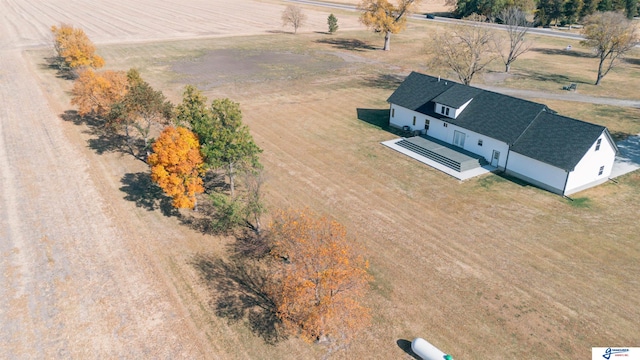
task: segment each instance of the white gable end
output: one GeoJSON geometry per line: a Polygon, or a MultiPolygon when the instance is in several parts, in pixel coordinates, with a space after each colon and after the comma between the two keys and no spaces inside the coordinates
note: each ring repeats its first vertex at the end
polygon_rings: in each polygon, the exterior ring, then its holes
{"type": "Polygon", "coordinates": [[[616,154],[614,147],[610,141],[610,137],[603,133],[585,154],[569,175],[566,186],[565,194],[567,195],[607,181],[611,173],[616,154]]]}

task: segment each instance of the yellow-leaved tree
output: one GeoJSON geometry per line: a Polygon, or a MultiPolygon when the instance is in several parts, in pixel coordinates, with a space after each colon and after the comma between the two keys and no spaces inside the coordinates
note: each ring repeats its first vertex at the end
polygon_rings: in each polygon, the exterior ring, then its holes
{"type": "Polygon", "coordinates": [[[317,216],[309,210],[280,212],[276,214],[270,228],[273,244],[272,254],[282,260],[273,286],[266,291],[276,304],[277,315],[288,330],[299,334],[308,341],[321,341],[325,340],[348,341],[358,332],[369,325],[371,316],[368,308],[361,303],[368,289],[372,276],[367,272],[368,263],[352,240],[347,237],[345,227],[334,220],[317,216]]]}
{"type": "Polygon", "coordinates": [[[68,68],[75,69],[81,67],[88,66],[94,68],[99,68],[104,66],[104,59],[95,54],[95,46],[84,32],[83,30],[63,23],[60,27],[52,26],[51,30],[54,36],[54,47],[59,57],[68,68]]]}
{"type": "Polygon", "coordinates": [[[162,188],[165,193],[173,198],[172,206],[178,208],[198,208],[195,195],[204,191],[202,176],[203,170],[203,160],[200,150],[200,146],[197,136],[187,128],[170,126],[165,128],[153,145],[153,153],[149,155],[148,162],[151,167],[151,178],[162,188]]]}
{"type": "Polygon", "coordinates": [[[386,0],[364,0],[357,6],[361,12],[360,21],[366,26],[376,32],[381,32],[385,34],[385,40],[383,50],[387,51],[390,50],[390,42],[391,34],[396,34],[405,29],[407,16],[412,13],[413,8],[422,0],[398,0],[397,5],[392,4],[386,0]]]}
{"type": "Polygon", "coordinates": [[[96,73],[91,68],[81,71],[78,77],[75,81],[71,93],[72,95],[71,104],[78,106],[78,113],[82,116],[93,114],[102,118],[105,118],[111,110],[112,105],[122,100],[127,91],[127,78],[126,73],[119,71],[105,71],[101,73],[96,73]]]}

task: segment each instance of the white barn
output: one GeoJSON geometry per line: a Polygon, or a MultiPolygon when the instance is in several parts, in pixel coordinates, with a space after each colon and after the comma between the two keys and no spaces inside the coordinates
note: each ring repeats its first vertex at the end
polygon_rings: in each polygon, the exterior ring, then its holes
{"type": "Polygon", "coordinates": [[[618,150],[606,127],[558,115],[544,105],[417,73],[413,71],[389,98],[390,108],[390,125],[419,133],[424,137],[449,144],[466,152],[478,155],[492,166],[520,179],[557,194],[568,195],[602,183],[608,180],[618,150]]]}

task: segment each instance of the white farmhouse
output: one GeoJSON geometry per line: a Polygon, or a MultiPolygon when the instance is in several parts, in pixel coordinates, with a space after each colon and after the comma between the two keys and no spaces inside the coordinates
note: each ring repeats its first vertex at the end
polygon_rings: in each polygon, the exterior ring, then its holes
{"type": "Polygon", "coordinates": [[[390,125],[419,133],[420,137],[401,140],[397,144],[459,171],[463,171],[458,162],[449,160],[451,149],[457,149],[462,153],[477,157],[480,161],[546,190],[563,195],[568,195],[602,183],[608,180],[618,150],[606,127],[558,115],[544,105],[417,73],[413,71],[389,98],[390,108],[390,125]],[[431,142],[450,144],[444,153],[428,149],[431,142]]]}

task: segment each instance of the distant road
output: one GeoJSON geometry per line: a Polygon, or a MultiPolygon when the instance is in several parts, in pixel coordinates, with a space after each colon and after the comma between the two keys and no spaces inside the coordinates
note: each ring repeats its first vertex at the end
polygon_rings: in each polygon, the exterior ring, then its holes
{"type": "MultiPolygon", "coordinates": [[[[578,40],[582,40],[583,36],[576,34],[560,32],[559,30],[540,28],[530,28],[528,32],[532,34],[557,37],[578,40]]],[[[286,0],[290,2],[324,7],[333,8],[353,11],[357,11],[357,7],[352,5],[334,3],[321,1],[309,0],[286,0]]],[[[410,17],[415,20],[448,23],[468,24],[469,21],[451,18],[441,17],[436,17],[433,19],[428,19],[422,14],[415,14],[410,17]]],[[[505,30],[505,25],[487,23],[483,25],[501,30],[505,30]]]]}
{"type": "Polygon", "coordinates": [[[473,86],[487,90],[512,96],[524,98],[534,98],[581,102],[604,105],[635,108],[640,109],[640,100],[625,99],[621,99],[605,97],[599,97],[584,95],[572,91],[568,91],[565,93],[552,93],[543,91],[516,89],[478,84],[473,86]]]}

